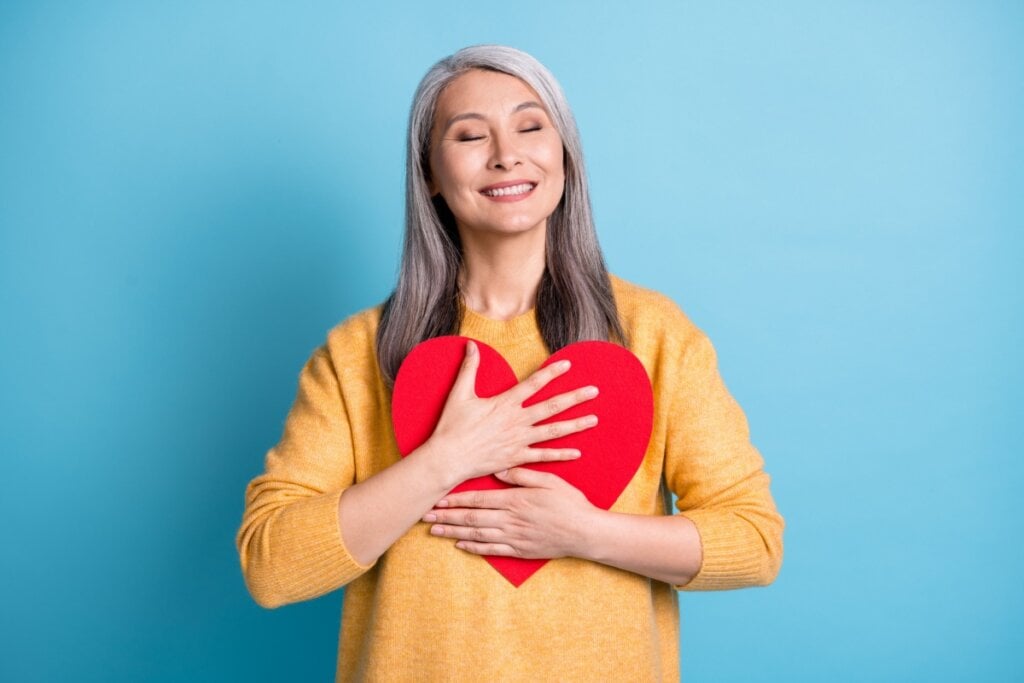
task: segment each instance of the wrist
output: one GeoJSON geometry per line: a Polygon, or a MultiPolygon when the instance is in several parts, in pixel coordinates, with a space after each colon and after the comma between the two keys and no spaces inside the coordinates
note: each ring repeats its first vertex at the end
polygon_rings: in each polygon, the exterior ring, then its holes
{"type": "Polygon", "coordinates": [[[460,477],[458,473],[454,472],[451,461],[445,457],[448,451],[443,445],[438,443],[434,438],[430,438],[409,454],[409,458],[415,458],[422,463],[428,473],[431,480],[437,483],[445,494],[465,480],[465,477],[460,477]]]}
{"type": "Polygon", "coordinates": [[[607,529],[612,514],[606,510],[590,505],[581,516],[578,525],[578,532],[575,536],[575,545],[572,549],[571,555],[578,558],[597,562],[602,562],[601,558],[606,556],[606,540],[608,536],[607,529]]]}

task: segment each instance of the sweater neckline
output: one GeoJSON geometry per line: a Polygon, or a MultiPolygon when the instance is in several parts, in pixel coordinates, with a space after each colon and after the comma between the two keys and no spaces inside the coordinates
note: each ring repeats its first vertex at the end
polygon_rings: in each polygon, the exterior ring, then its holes
{"type": "Polygon", "coordinates": [[[535,307],[508,320],[500,320],[486,317],[466,306],[464,302],[460,302],[462,318],[461,327],[461,334],[489,344],[505,345],[511,343],[529,340],[540,339],[540,334],[536,319],[536,311],[535,307]]]}

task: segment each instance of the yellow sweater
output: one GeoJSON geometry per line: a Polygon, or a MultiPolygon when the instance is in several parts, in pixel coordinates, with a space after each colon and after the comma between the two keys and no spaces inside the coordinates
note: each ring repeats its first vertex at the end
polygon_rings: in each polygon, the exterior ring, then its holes
{"type": "MultiPolygon", "coordinates": [[[[237,543],[246,584],[258,603],[268,608],[310,599],[345,586],[337,668],[338,681],[674,681],[679,679],[679,616],[675,590],[718,590],[770,584],[781,566],[784,520],[775,508],[762,458],[750,441],[746,418],[719,376],[713,344],[669,298],[612,276],[613,293],[633,351],[645,366],[654,387],[654,428],[643,463],[611,511],[647,515],[672,514],[670,491],[678,495],[677,509],[697,525],[703,549],[703,568],[687,586],[673,586],[613,567],[575,558],[553,559],[517,589],[480,557],[454,548],[452,540],[430,536],[428,523],[417,523],[372,566],[361,565],[349,554],[339,530],[338,505],[341,491],[400,460],[390,420],[390,395],[379,374],[373,348],[380,306],[355,314],[331,330],[324,345],[314,351],[299,376],[297,399],[288,415],[281,440],[266,454],[265,471],[249,483],[237,543]]],[[[521,380],[548,357],[532,311],[508,321],[494,321],[467,311],[459,334],[481,340],[501,352],[521,380]]]]}

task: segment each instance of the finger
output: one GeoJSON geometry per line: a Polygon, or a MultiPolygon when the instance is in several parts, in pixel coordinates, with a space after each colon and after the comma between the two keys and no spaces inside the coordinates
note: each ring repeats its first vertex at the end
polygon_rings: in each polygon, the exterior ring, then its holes
{"type": "Polygon", "coordinates": [[[470,508],[503,509],[508,509],[509,492],[505,490],[477,490],[473,491],[466,491],[450,494],[436,504],[437,508],[455,508],[459,507],[470,508]]]}
{"type": "Polygon", "coordinates": [[[452,394],[463,397],[468,398],[476,397],[475,386],[477,369],[479,365],[479,350],[475,342],[471,339],[466,342],[464,359],[451,391],[452,394]]]}
{"type": "Polygon", "coordinates": [[[566,483],[564,479],[552,473],[538,471],[527,468],[518,467],[510,469],[496,474],[495,476],[506,482],[521,486],[540,488],[553,488],[561,484],[566,483]]]}
{"type": "Polygon", "coordinates": [[[571,363],[567,360],[562,360],[541,368],[518,384],[507,391],[506,395],[518,405],[536,393],[553,379],[569,370],[571,363]]]}
{"type": "Polygon", "coordinates": [[[570,408],[598,396],[598,388],[594,386],[586,386],[553,397],[533,405],[526,409],[527,416],[531,425],[540,421],[554,416],[570,408]]]}
{"type": "Polygon", "coordinates": [[[425,522],[449,525],[501,528],[505,513],[496,510],[465,508],[456,509],[435,509],[428,512],[420,519],[425,522]]]}
{"type": "Polygon", "coordinates": [[[520,464],[525,464],[541,462],[550,462],[575,460],[581,457],[581,450],[572,448],[528,448],[524,449],[525,459],[520,464]]]}
{"type": "Polygon", "coordinates": [[[503,540],[504,536],[502,531],[494,528],[472,527],[444,525],[433,525],[430,529],[430,534],[434,536],[442,537],[481,543],[494,543],[503,540]]]}
{"type": "Polygon", "coordinates": [[[597,426],[598,420],[597,415],[588,415],[583,417],[537,425],[530,428],[529,443],[534,444],[540,443],[585,430],[597,426]]]}
{"type": "Polygon", "coordinates": [[[471,553],[479,555],[522,557],[521,553],[511,546],[507,544],[499,543],[484,543],[460,540],[455,547],[471,553]]]}

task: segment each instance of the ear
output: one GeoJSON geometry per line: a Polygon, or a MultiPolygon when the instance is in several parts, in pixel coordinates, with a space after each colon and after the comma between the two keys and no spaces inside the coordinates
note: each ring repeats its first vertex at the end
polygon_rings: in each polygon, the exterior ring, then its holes
{"type": "Polygon", "coordinates": [[[424,180],[428,190],[429,195],[432,197],[437,196],[439,189],[434,179],[430,167],[426,162],[421,165],[424,180]]]}
{"type": "Polygon", "coordinates": [[[440,188],[439,184],[434,176],[432,158],[432,144],[422,157],[420,166],[430,197],[435,198],[440,195],[440,188]]]}

